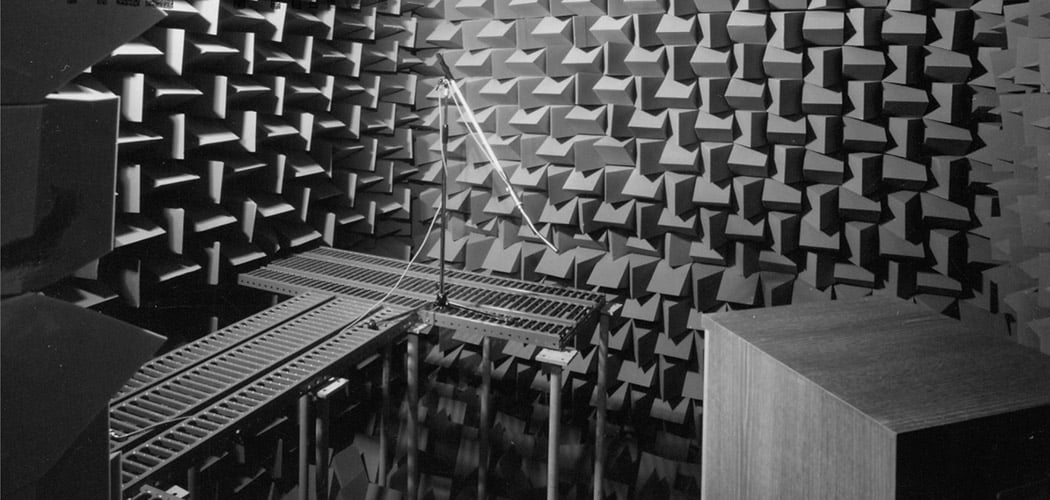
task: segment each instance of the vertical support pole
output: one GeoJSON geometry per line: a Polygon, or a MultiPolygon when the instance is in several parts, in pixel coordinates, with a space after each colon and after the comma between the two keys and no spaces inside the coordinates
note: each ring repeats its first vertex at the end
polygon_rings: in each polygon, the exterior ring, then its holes
{"type": "Polygon", "coordinates": [[[390,410],[390,387],[392,347],[388,344],[383,353],[382,364],[381,387],[381,409],[379,427],[379,462],[377,484],[387,487],[388,463],[388,421],[390,410]]]}
{"type": "Polygon", "coordinates": [[[536,359],[550,370],[549,378],[550,394],[549,408],[548,465],[548,476],[547,499],[552,500],[558,499],[559,443],[561,408],[561,391],[563,370],[578,353],[572,349],[564,351],[556,351],[549,349],[543,349],[536,355],[536,359]]]}
{"type": "Polygon", "coordinates": [[[482,380],[480,406],[479,432],[478,485],[478,499],[483,500],[487,498],[487,476],[489,459],[491,410],[491,342],[490,337],[484,335],[481,345],[482,352],[481,375],[482,380]]]}
{"type": "Polygon", "coordinates": [[[410,330],[407,340],[407,362],[406,360],[408,402],[407,439],[407,479],[406,492],[408,500],[417,500],[418,496],[418,410],[419,390],[419,333],[410,330]]]}
{"type": "Polygon", "coordinates": [[[327,483],[329,468],[329,446],[330,406],[328,397],[318,397],[315,406],[315,462],[316,466],[315,473],[315,488],[317,500],[327,500],[327,483]]]}
{"type": "Polygon", "coordinates": [[[199,464],[193,464],[187,470],[187,491],[189,492],[188,496],[189,500],[201,500],[200,469],[199,464]]]}
{"type": "MultiPolygon", "coordinates": [[[[605,439],[607,404],[607,370],[608,344],[611,309],[601,315],[599,323],[599,341],[598,348],[596,393],[597,397],[594,464],[593,489],[593,500],[602,500],[604,495],[603,488],[604,482],[605,439]]],[[[615,305],[614,308],[618,309],[620,305],[615,305]]]]}
{"type": "Polygon", "coordinates": [[[558,500],[558,457],[561,403],[562,367],[552,365],[549,381],[550,385],[549,420],[548,453],[548,477],[547,500],[558,500]]]}
{"type": "Polygon", "coordinates": [[[440,308],[448,305],[445,282],[446,268],[446,244],[448,229],[448,160],[447,156],[449,149],[448,104],[448,98],[450,94],[450,87],[453,83],[447,79],[443,79],[439,85],[439,123],[441,138],[441,163],[442,167],[441,186],[441,206],[440,210],[441,226],[439,258],[440,262],[439,281],[436,303],[440,308]]]}
{"type": "MultiPolygon", "coordinates": [[[[313,496],[316,500],[328,500],[328,480],[330,464],[329,446],[330,424],[330,398],[349,383],[345,378],[328,379],[326,384],[317,390],[314,397],[314,440],[315,468],[313,496]]],[[[303,414],[300,407],[300,417],[308,420],[309,414],[303,414]]],[[[299,457],[302,461],[303,453],[299,457]]]]}
{"type": "MultiPolygon", "coordinates": [[[[109,500],[124,500],[121,475],[122,463],[122,454],[118,451],[116,452],[111,452],[109,456],[109,500]]],[[[191,498],[191,500],[197,500],[197,498],[191,498]]]]}
{"type": "Polygon", "coordinates": [[[299,442],[298,459],[298,500],[310,500],[309,489],[310,480],[309,473],[312,422],[310,418],[310,411],[311,395],[307,393],[300,396],[298,403],[299,442]]]}

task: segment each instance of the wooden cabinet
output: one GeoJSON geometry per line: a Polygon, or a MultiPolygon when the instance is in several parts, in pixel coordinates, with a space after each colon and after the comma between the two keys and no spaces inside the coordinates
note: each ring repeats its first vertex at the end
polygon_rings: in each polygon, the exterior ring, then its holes
{"type": "Polygon", "coordinates": [[[731,312],[704,316],[706,333],[702,473],[703,498],[718,499],[1042,498],[1050,479],[1050,357],[1002,338],[971,330],[961,323],[896,298],[872,297],[864,299],[731,312]]]}

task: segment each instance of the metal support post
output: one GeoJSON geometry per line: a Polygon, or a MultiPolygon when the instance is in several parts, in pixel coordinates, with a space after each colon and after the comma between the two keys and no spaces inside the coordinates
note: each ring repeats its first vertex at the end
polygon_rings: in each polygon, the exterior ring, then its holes
{"type": "Polygon", "coordinates": [[[602,500],[604,496],[604,478],[605,440],[607,405],[607,370],[609,331],[611,317],[618,314],[622,304],[613,304],[606,309],[600,317],[599,326],[599,337],[597,367],[597,381],[595,390],[597,394],[594,471],[593,482],[593,500],[602,500]]]}
{"type": "Polygon", "coordinates": [[[191,500],[201,500],[200,469],[199,465],[195,464],[187,468],[187,491],[189,492],[188,499],[191,500]]]}
{"type": "Polygon", "coordinates": [[[109,459],[109,500],[123,500],[122,475],[121,476],[122,464],[122,456],[120,452],[110,452],[109,459]]]}
{"type": "Polygon", "coordinates": [[[317,500],[327,499],[329,464],[330,406],[330,397],[348,384],[348,380],[344,378],[338,378],[329,382],[318,390],[316,394],[315,411],[315,462],[316,466],[315,475],[315,487],[317,500]]]}
{"type": "Polygon", "coordinates": [[[441,143],[441,163],[442,167],[441,184],[441,194],[442,198],[440,211],[441,225],[439,258],[440,262],[439,283],[436,299],[436,305],[440,307],[448,306],[448,300],[445,281],[446,269],[446,252],[448,225],[448,164],[447,157],[449,149],[448,104],[451,82],[446,79],[439,84],[439,112],[441,143]]]}
{"type": "Polygon", "coordinates": [[[311,395],[307,393],[300,396],[298,403],[299,442],[298,459],[298,500],[310,500],[309,490],[310,480],[309,472],[311,439],[312,421],[310,417],[311,401],[311,395]]]}
{"type": "Polygon", "coordinates": [[[479,433],[480,441],[479,445],[478,482],[478,500],[487,499],[487,480],[490,445],[491,397],[491,342],[490,337],[486,336],[482,338],[481,348],[482,352],[481,375],[482,380],[480,406],[479,433]]]}
{"type": "Polygon", "coordinates": [[[390,384],[392,347],[389,345],[384,349],[382,361],[381,390],[381,396],[382,400],[379,427],[379,462],[377,483],[383,486],[387,486],[388,464],[389,461],[388,452],[389,445],[388,440],[388,421],[390,410],[390,384]]]}
{"type": "Polygon", "coordinates": [[[418,416],[419,394],[419,335],[428,327],[424,324],[410,329],[407,338],[407,354],[406,367],[408,408],[407,431],[407,480],[406,495],[409,500],[417,500],[419,488],[418,453],[418,416]]]}
{"type": "Polygon", "coordinates": [[[322,499],[327,498],[326,493],[327,489],[329,462],[329,445],[330,405],[328,399],[319,397],[316,402],[315,411],[315,462],[316,466],[315,471],[315,490],[317,493],[316,499],[322,499]]]}
{"type": "Polygon", "coordinates": [[[574,350],[562,351],[555,351],[548,349],[544,349],[536,356],[536,360],[548,366],[550,370],[549,384],[550,388],[549,417],[547,499],[552,500],[558,499],[558,478],[559,462],[558,457],[561,409],[561,397],[562,371],[571,361],[578,352],[574,350]]]}
{"type": "Polygon", "coordinates": [[[548,500],[556,500],[558,496],[558,458],[560,423],[560,404],[562,378],[561,367],[552,366],[550,376],[549,430],[548,445],[548,475],[547,496],[548,500]]]}

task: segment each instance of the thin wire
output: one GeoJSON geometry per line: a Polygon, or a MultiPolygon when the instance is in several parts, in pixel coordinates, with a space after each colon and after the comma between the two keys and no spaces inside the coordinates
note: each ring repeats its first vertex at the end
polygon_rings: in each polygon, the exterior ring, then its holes
{"type": "Polygon", "coordinates": [[[535,226],[533,222],[524,209],[523,204],[517,195],[511,182],[491,147],[487,142],[474,114],[467,104],[465,99],[455,82],[449,82],[449,88],[452,93],[453,100],[460,112],[466,119],[467,130],[493,166],[498,175],[508,188],[508,192],[529,228],[543,243],[556,252],[559,251],[556,245],[543,235],[535,226]]]}
{"type": "Polygon", "coordinates": [[[376,311],[400,286],[412,266],[421,254],[434,229],[436,220],[438,219],[444,209],[444,203],[439,200],[439,208],[432,218],[429,226],[419,247],[411,258],[400,276],[393,286],[375,303],[367,310],[349,323],[340,331],[340,334],[349,330],[376,311]]]}
{"type": "Polygon", "coordinates": [[[193,416],[184,416],[180,417],[174,418],[159,422],[138,430],[126,433],[110,429],[109,434],[111,438],[118,441],[122,441],[136,435],[148,432],[159,427],[165,426],[191,418],[193,416]]]}

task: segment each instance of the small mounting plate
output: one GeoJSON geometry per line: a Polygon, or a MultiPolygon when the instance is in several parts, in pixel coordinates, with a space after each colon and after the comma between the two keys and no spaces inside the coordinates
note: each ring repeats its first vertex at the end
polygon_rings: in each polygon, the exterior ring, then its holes
{"type": "Polygon", "coordinates": [[[323,386],[316,392],[316,396],[322,399],[327,398],[347,385],[349,381],[345,378],[335,378],[323,386]]]}
{"type": "Polygon", "coordinates": [[[576,349],[571,349],[563,351],[548,349],[541,349],[535,359],[540,362],[545,364],[557,366],[563,368],[567,366],[578,353],[576,349]]]}

